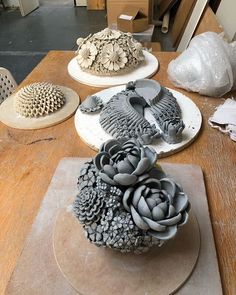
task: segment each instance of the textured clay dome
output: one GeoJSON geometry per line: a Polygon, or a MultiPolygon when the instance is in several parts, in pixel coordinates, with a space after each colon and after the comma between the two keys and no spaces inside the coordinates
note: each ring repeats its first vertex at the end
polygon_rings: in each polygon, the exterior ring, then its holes
{"type": "Polygon", "coordinates": [[[56,86],[52,84],[45,82],[36,83],[30,84],[24,87],[18,91],[14,99],[14,107],[17,113],[25,117],[39,117],[47,115],[56,111],[64,105],[66,100],[64,95],[62,91],[56,86]]]}
{"type": "Polygon", "coordinates": [[[78,64],[83,71],[91,73],[97,75],[115,75],[130,71],[137,67],[144,59],[144,56],[142,50],[142,45],[138,42],[132,37],[131,33],[123,33],[123,32],[106,28],[96,34],[90,35],[86,38],[80,38],[77,40],[78,50],[76,51],[78,64]]]}

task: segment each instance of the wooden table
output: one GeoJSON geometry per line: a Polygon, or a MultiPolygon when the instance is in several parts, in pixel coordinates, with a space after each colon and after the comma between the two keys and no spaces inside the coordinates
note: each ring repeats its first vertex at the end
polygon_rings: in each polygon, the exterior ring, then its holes
{"type": "MultiPolygon", "coordinates": [[[[81,141],[75,130],[73,117],[66,121],[53,127],[34,131],[24,131],[10,128],[0,123],[0,264],[0,293],[2,295],[24,245],[24,241],[36,215],[55,169],[59,161],[63,157],[73,156],[84,157],[95,156],[94,152],[81,141]]],[[[225,294],[230,295],[236,294],[236,189],[236,145],[226,136],[208,126],[207,119],[213,112],[215,107],[222,103],[224,99],[208,98],[180,90],[197,104],[203,114],[203,124],[201,133],[195,142],[188,148],[172,156],[160,160],[160,162],[183,163],[193,163],[201,166],[204,173],[212,222],[218,255],[223,286],[225,294]]],[[[78,92],[82,100],[88,95],[99,90],[93,87],[88,87],[72,80],[67,73],[67,65],[70,59],[74,56],[73,52],[51,51],[23,82],[19,87],[37,81],[47,81],[70,87],[78,92]]],[[[153,77],[165,86],[175,88],[167,78],[166,70],[169,62],[176,57],[178,53],[170,53],[160,52],[156,54],[160,62],[160,71],[153,77]]]]}

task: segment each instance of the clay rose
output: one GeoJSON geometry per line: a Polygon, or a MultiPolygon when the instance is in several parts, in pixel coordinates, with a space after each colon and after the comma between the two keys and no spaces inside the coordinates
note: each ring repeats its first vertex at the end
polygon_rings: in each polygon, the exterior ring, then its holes
{"type": "Polygon", "coordinates": [[[144,178],[142,175],[149,171],[154,165],[157,159],[157,156],[154,150],[148,147],[142,147],[135,139],[129,140],[120,140],[109,140],[101,147],[100,151],[97,155],[94,160],[94,164],[102,180],[107,183],[111,185],[117,185],[128,186],[133,185],[144,178]]]}
{"type": "Polygon", "coordinates": [[[123,198],[123,205],[126,211],[130,212],[135,224],[141,229],[147,231],[147,234],[161,240],[168,240],[174,237],[177,232],[178,227],[186,223],[188,219],[188,213],[190,206],[187,195],[182,190],[179,185],[174,182],[173,180],[165,178],[159,180],[152,178],[148,178],[134,187],[129,187],[125,192],[123,198]]]}

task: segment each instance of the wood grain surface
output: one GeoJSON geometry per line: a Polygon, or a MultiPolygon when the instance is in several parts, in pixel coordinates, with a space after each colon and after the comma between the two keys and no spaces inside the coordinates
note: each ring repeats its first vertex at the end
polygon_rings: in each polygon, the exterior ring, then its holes
{"type": "MultiPolygon", "coordinates": [[[[89,157],[96,154],[84,144],[77,135],[72,117],[66,121],[52,127],[40,130],[24,131],[10,128],[0,123],[0,247],[0,294],[4,294],[5,289],[23,247],[26,236],[29,231],[59,160],[63,157],[89,157]]],[[[235,217],[236,205],[235,201],[236,185],[236,144],[226,136],[208,126],[207,120],[214,111],[215,107],[224,102],[224,99],[214,98],[209,98],[179,90],[190,98],[197,104],[203,115],[203,127],[197,140],[186,149],[159,162],[196,164],[201,166],[204,173],[211,217],[218,255],[223,286],[224,294],[229,295],[236,294],[236,224],[235,217]]],[[[88,94],[97,92],[98,88],[82,85],[70,78],[67,72],[67,64],[74,56],[74,52],[51,51],[22,83],[19,87],[35,82],[46,81],[69,87],[78,92],[83,101],[88,94]]],[[[156,55],[160,62],[160,70],[153,78],[165,86],[175,89],[167,77],[166,71],[169,62],[179,54],[175,53],[157,52],[156,55]]]]}

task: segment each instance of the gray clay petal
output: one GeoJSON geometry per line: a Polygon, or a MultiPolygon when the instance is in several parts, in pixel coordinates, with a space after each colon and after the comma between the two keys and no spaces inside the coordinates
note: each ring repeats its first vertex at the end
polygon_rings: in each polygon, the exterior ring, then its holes
{"type": "Polygon", "coordinates": [[[146,188],[143,184],[142,186],[138,187],[135,191],[133,195],[132,204],[133,204],[136,209],[138,205],[138,203],[142,195],[142,193],[145,189],[146,188]]]}
{"type": "Polygon", "coordinates": [[[171,218],[163,220],[159,220],[159,222],[162,226],[163,225],[169,226],[177,224],[182,218],[182,216],[180,212],[179,214],[171,218]]]}
{"type": "Polygon", "coordinates": [[[119,172],[119,173],[123,173],[132,174],[132,173],[134,169],[132,165],[131,165],[129,161],[125,160],[122,161],[121,161],[117,164],[117,168],[119,172]]]}
{"type": "Polygon", "coordinates": [[[190,215],[186,212],[183,212],[182,215],[182,219],[180,223],[177,225],[181,226],[184,225],[188,222],[189,216],[190,215]]]}
{"type": "Polygon", "coordinates": [[[110,156],[105,152],[101,152],[99,153],[98,153],[94,159],[94,161],[93,161],[95,166],[97,170],[101,170],[102,168],[101,163],[101,159],[105,154],[108,158],[110,156]]]}
{"type": "Polygon", "coordinates": [[[157,154],[155,150],[151,147],[145,147],[144,150],[145,148],[146,157],[148,157],[151,163],[151,166],[155,165],[155,164],[157,161],[157,154]]]}
{"type": "Polygon", "coordinates": [[[150,162],[148,158],[144,158],[138,163],[137,167],[133,173],[133,174],[138,175],[140,175],[144,173],[150,166],[150,162]]]}
{"type": "Polygon", "coordinates": [[[170,204],[169,207],[168,215],[165,217],[169,218],[173,217],[176,213],[175,208],[174,209],[173,205],[170,204]]]}
{"type": "Polygon", "coordinates": [[[149,228],[149,226],[144,222],[135,209],[131,204],[131,214],[134,222],[137,226],[139,228],[143,230],[148,230],[149,228]]]}
{"type": "Polygon", "coordinates": [[[162,189],[167,191],[168,193],[169,194],[170,194],[173,198],[176,192],[176,186],[174,182],[169,179],[165,178],[161,180],[159,181],[161,181],[161,185],[162,189]]]}
{"type": "Polygon", "coordinates": [[[130,195],[133,191],[134,189],[133,187],[129,187],[125,192],[123,196],[122,203],[123,201],[123,205],[126,211],[130,212],[130,208],[129,207],[128,202],[130,195]]]}
{"type": "Polygon", "coordinates": [[[177,226],[175,225],[173,226],[167,227],[166,231],[162,232],[152,231],[148,231],[148,234],[151,236],[161,240],[168,240],[172,238],[176,235],[177,231],[177,226]]]}
{"type": "Polygon", "coordinates": [[[102,154],[100,158],[100,167],[104,167],[102,166],[107,165],[110,163],[110,159],[108,155],[107,154],[107,153],[103,154],[102,154]]]}
{"type": "Polygon", "coordinates": [[[160,202],[162,203],[158,204],[158,207],[161,208],[165,215],[167,212],[168,206],[166,201],[164,202],[160,202]]]}
{"type": "Polygon", "coordinates": [[[137,182],[140,183],[144,181],[148,178],[150,177],[148,173],[144,174],[138,177],[138,178],[137,182]]]}
{"type": "Polygon", "coordinates": [[[173,206],[174,206],[177,213],[184,211],[188,206],[189,204],[188,198],[186,194],[184,193],[180,193],[174,198],[173,202],[173,206]]]}
{"type": "Polygon", "coordinates": [[[127,157],[127,158],[133,166],[135,168],[136,168],[138,164],[140,159],[136,156],[129,154],[127,157]]]}
{"type": "Polygon", "coordinates": [[[161,185],[160,181],[154,178],[150,178],[146,179],[143,183],[143,184],[147,185],[151,184],[152,190],[151,188],[152,192],[154,188],[159,190],[160,188],[161,190],[161,185]]]}
{"type": "Polygon", "coordinates": [[[116,185],[117,183],[106,174],[101,172],[100,171],[99,175],[103,181],[111,185],[116,185]]]}
{"type": "Polygon", "coordinates": [[[148,225],[151,229],[155,231],[162,232],[166,230],[166,226],[161,225],[158,223],[146,217],[143,217],[143,219],[148,225]]]}
{"type": "Polygon", "coordinates": [[[141,196],[140,200],[139,200],[137,209],[139,213],[142,217],[144,216],[148,218],[152,218],[152,215],[150,210],[148,206],[145,201],[144,197],[141,196]]]}
{"type": "Polygon", "coordinates": [[[156,201],[155,200],[151,198],[147,198],[146,201],[147,205],[148,205],[150,210],[152,210],[152,208],[156,206],[156,201]]]}
{"type": "Polygon", "coordinates": [[[113,155],[117,153],[121,150],[121,148],[120,144],[114,144],[109,148],[109,152],[112,156],[113,155]]]}
{"type": "Polygon", "coordinates": [[[116,139],[111,139],[104,143],[103,148],[103,150],[107,151],[108,153],[110,149],[114,146],[120,147],[119,148],[119,150],[121,150],[121,146],[119,142],[120,141],[114,140],[116,139]]]}
{"type": "Polygon", "coordinates": [[[113,179],[115,179],[113,180],[121,185],[128,186],[126,185],[131,185],[135,184],[137,180],[137,176],[128,174],[119,174],[115,175],[113,179]]]}
{"type": "Polygon", "coordinates": [[[163,210],[158,206],[157,206],[153,208],[152,211],[152,216],[155,221],[157,221],[162,220],[165,216],[163,210]]]}
{"type": "Polygon", "coordinates": [[[105,174],[106,174],[111,178],[113,178],[116,173],[117,173],[114,167],[110,165],[106,165],[108,164],[104,165],[103,169],[105,174]]]}

